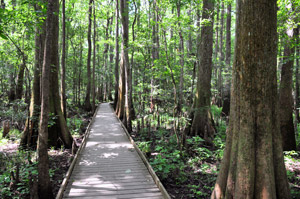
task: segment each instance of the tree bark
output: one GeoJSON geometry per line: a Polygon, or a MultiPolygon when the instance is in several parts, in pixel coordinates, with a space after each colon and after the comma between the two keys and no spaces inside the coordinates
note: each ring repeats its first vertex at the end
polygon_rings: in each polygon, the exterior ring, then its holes
{"type": "Polygon", "coordinates": [[[22,99],[23,91],[24,74],[26,67],[26,59],[27,59],[24,53],[22,52],[21,51],[22,55],[22,62],[19,66],[19,71],[17,77],[17,82],[15,94],[15,99],[22,99]]]}
{"type": "MultiPolygon", "coordinates": [[[[153,19],[154,23],[152,26],[152,65],[152,73],[156,72],[155,71],[154,66],[155,66],[155,62],[158,58],[159,60],[159,34],[158,36],[159,29],[158,18],[157,1],[155,0],[153,2],[153,19]]],[[[154,97],[153,95],[155,87],[155,78],[153,74],[151,77],[151,82],[150,101],[150,108],[151,112],[153,112],[155,107],[154,102],[154,97]]]]}
{"type": "Polygon", "coordinates": [[[121,0],[120,3],[121,18],[122,22],[123,31],[122,38],[123,38],[122,43],[122,59],[121,63],[123,66],[125,74],[124,73],[125,83],[125,110],[125,114],[123,120],[128,131],[131,132],[132,130],[132,120],[133,118],[131,109],[132,107],[132,86],[131,67],[129,61],[128,51],[129,49],[128,43],[129,37],[129,18],[128,13],[129,15],[128,8],[128,1],[126,0],[121,0]]]}
{"type": "Polygon", "coordinates": [[[59,93],[59,82],[58,78],[59,68],[58,43],[59,33],[59,26],[57,26],[59,20],[58,17],[59,10],[54,12],[58,14],[53,15],[54,24],[53,31],[53,35],[55,39],[51,45],[51,60],[50,79],[50,83],[49,88],[50,86],[49,97],[49,109],[50,119],[48,131],[49,132],[48,137],[48,142],[49,146],[60,147],[63,145],[67,148],[72,148],[73,139],[68,129],[66,121],[61,108],[61,99],[59,93]]]}
{"type": "Polygon", "coordinates": [[[93,34],[94,32],[93,39],[93,61],[92,78],[92,110],[95,111],[96,104],[95,100],[96,102],[95,88],[96,90],[95,85],[95,76],[96,60],[96,20],[95,5],[95,1],[93,1],[93,7],[94,5],[93,13],[94,17],[93,15],[94,23],[93,22],[94,26],[94,30],[93,34]]]}
{"type": "MultiPolygon", "coordinates": [[[[124,55],[124,48],[126,48],[127,47],[123,44],[129,41],[124,41],[124,38],[126,38],[126,33],[128,34],[128,30],[127,31],[125,30],[124,32],[124,27],[123,21],[125,17],[123,12],[120,8],[123,31],[122,38],[123,38],[121,48],[122,53],[121,56],[119,74],[119,80],[118,95],[118,99],[116,111],[117,116],[122,120],[126,118],[124,118],[125,109],[125,105],[126,89],[126,77],[125,75],[126,71],[126,67],[124,62],[126,62],[124,55]]],[[[124,1],[127,1],[125,0],[121,0],[120,3],[120,7],[121,9],[123,5],[123,10],[124,8],[124,1]]],[[[125,124],[126,126],[126,121],[125,124]]],[[[128,35],[127,36],[128,39],[128,35]]]]}
{"type": "Polygon", "coordinates": [[[183,91],[184,73],[184,41],[182,33],[181,25],[180,20],[181,5],[181,1],[177,2],[177,13],[178,21],[179,35],[180,41],[179,45],[180,61],[181,71],[180,76],[179,91],[178,102],[177,109],[178,115],[181,111],[183,102],[183,91]]]}
{"type": "Polygon", "coordinates": [[[115,83],[115,89],[114,104],[114,108],[116,109],[118,101],[118,97],[119,93],[118,94],[119,78],[119,0],[116,0],[116,25],[115,46],[115,83]]]}
{"type": "Polygon", "coordinates": [[[212,57],[213,35],[213,19],[214,1],[208,0],[203,0],[203,6],[202,19],[206,19],[211,22],[201,28],[201,41],[199,46],[198,55],[198,60],[200,60],[198,63],[198,74],[197,89],[195,97],[194,107],[193,118],[191,129],[191,135],[199,135],[205,139],[206,141],[211,142],[213,138],[214,134],[214,128],[212,123],[212,119],[210,111],[211,85],[212,63],[212,57]]]}
{"type": "Polygon", "coordinates": [[[228,69],[230,68],[231,56],[231,6],[232,8],[231,3],[227,6],[227,10],[226,27],[226,57],[225,59],[226,65],[228,69]]]}
{"type": "Polygon", "coordinates": [[[62,0],[62,49],[61,66],[61,103],[62,111],[65,119],[67,118],[66,111],[66,82],[65,84],[66,74],[65,58],[66,50],[66,34],[65,19],[66,21],[65,12],[65,0],[62,0]]]}
{"type": "Polygon", "coordinates": [[[59,13],[59,4],[58,0],[49,0],[48,2],[46,26],[46,37],[45,46],[43,67],[42,76],[42,82],[41,113],[39,130],[38,147],[38,171],[39,193],[39,198],[51,199],[55,197],[53,197],[49,173],[48,145],[48,126],[50,106],[50,100],[49,102],[50,94],[50,73],[53,63],[56,63],[57,54],[58,38],[58,28],[55,27],[58,22],[58,17],[55,13],[59,13]]]}
{"type": "Polygon", "coordinates": [[[296,150],[296,144],[294,127],[293,122],[293,105],[294,107],[293,100],[292,88],[293,82],[293,73],[294,57],[295,47],[293,47],[291,41],[293,37],[293,32],[292,35],[287,35],[288,39],[285,41],[284,54],[284,59],[281,72],[281,78],[279,94],[279,107],[280,123],[280,127],[282,138],[283,150],[287,151],[290,150],[296,150]]]}
{"type": "MultiPolygon", "coordinates": [[[[227,9],[226,28],[226,51],[225,56],[226,54],[225,63],[226,65],[225,72],[228,73],[231,71],[231,2],[228,6],[227,4],[227,9]]],[[[225,85],[223,90],[222,93],[223,104],[222,109],[222,113],[224,116],[228,116],[229,115],[230,107],[230,84],[229,77],[225,76],[225,85]]]]}
{"type": "MultiPolygon", "coordinates": [[[[41,73],[43,62],[44,50],[46,33],[45,35],[46,25],[44,21],[41,27],[36,27],[35,40],[35,58],[34,73],[33,86],[29,111],[30,111],[29,117],[26,122],[24,130],[22,134],[21,140],[20,143],[20,147],[25,148],[35,148],[37,143],[38,133],[38,118],[40,117],[41,95],[40,89],[41,87],[40,81],[41,77],[41,73]]],[[[41,8],[37,5],[36,4],[35,9],[36,10],[40,10],[41,8]]]]}
{"type": "Polygon", "coordinates": [[[235,58],[233,68],[231,93],[230,122],[226,142],[226,147],[215,187],[211,197],[213,199],[230,198],[240,199],[249,198],[275,198],[286,199],[290,198],[289,187],[284,162],[282,150],[280,128],[279,130],[278,116],[276,64],[277,38],[277,12],[276,0],[245,0],[243,1],[238,1],[237,12],[235,58]]]}
{"type": "MultiPolygon", "coordinates": [[[[297,129],[297,125],[300,121],[299,113],[300,103],[300,95],[299,93],[300,89],[299,80],[300,82],[299,71],[299,66],[300,68],[299,62],[300,50],[300,46],[296,47],[295,54],[297,58],[296,59],[296,64],[295,79],[296,83],[295,88],[295,122],[295,130],[297,129]]],[[[295,30],[295,36],[297,39],[298,43],[300,43],[300,38],[299,40],[300,34],[300,27],[298,24],[298,26],[295,30]]]]}
{"type": "Polygon", "coordinates": [[[88,79],[86,90],[86,94],[85,98],[84,107],[86,111],[90,111],[92,110],[92,106],[90,101],[91,89],[91,49],[92,51],[91,42],[91,35],[92,17],[92,8],[93,0],[90,0],[89,3],[89,10],[88,19],[89,23],[88,28],[88,49],[87,66],[87,81],[88,79]]]}

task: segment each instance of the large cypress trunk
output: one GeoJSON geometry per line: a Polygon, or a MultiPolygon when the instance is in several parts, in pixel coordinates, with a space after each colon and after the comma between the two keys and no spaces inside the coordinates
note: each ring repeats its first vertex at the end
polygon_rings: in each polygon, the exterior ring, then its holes
{"type": "Polygon", "coordinates": [[[290,41],[293,37],[293,35],[287,35],[288,37],[285,44],[284,51],[284,55],[282,68],[281,73],[281,77],[279,101],[280,128],[282,137],[283,150],[296,150],[296,144],[294,127],[293,122],[293,106],[294,108],[293,99],[292,89],[293,79],[293,73],[294,57],[295,49],[292,45],[291,41],[290,41]]]}
{"type": "Polygon", "coordinates": [[[250,198],[278,198],[283,199],[290,198],[289,187],[284,163],[278,119],[278,114],[276,68],[277,31],[276,10],[276,0],[247,0],[243,1],[238,1],[237,11],[235,58],[233,68],[231,95],[230,120],[223,160],[221,166],[215,187],[211,197],[212,199],[231,198],[239,199],[250,198]]]}
{"type": "Polygon", "coordinates": [[[57,64],[58,60],[57,54],[58,46],[58,28],[56,28],[58,21],[58,15],[53,14],[59,12],[59,4],[58,0],[49,0],[48,2],[46,26],[46,36],[44,56],[42,76],[41,81],[42,85],[41,90],[42,94],[41,101],[41,113],[39,130],[38,149],[38,171],[39,193],[39,198],[50,199],[54,198],[52,192],[49,171],[48,146],[48,126],[50,106],[49,97],[50,99],[50,82],[51,76],[50,72],[53,64],[57,64]]]}
{"type": "MultiPolygon", "coordinates": [[[[29,111],[30,111],[29,117],[26,122],[25,128],[22,135],[20,143],[21,148],[35,148],[36,144],[37,144],[38,132],[38,119],[40,115],[40,107],[41,103],[40,94],[41,96],[40,90],[41,86],[40,85],[41,73],[43,61],[44,52],[45,36],[46,23],[44,21],[42,26],[36,28],[35,43],[35,59],[34,72],[33,87],[31,97],[30,107],[29,111]]],[[[36,10],[40,10],[40,8],[37,4],[35,7],[36,10]]]]}
{"type": "Polygon", "coordinates": [[[208,0],[203,0],[203,9],[202,18],[210,21],[211,22],[202,27],[201,32],[201,42],[198,51],[198,57],[199,61],[198,70],[197,91],[196,92],[194,105],[193,120],[191,128],[191,135],[199,135],[205,139],[205,140],[210,141],[213,139],[214,131],[210,110],[211,86],[212,65],[212,61],[213,31],[213,19],[214,1],[208,0]]]}
{"type": "MultiPolygon", "coordinates": [[[[49,137],[48,141],[50,146],[59,147],[63,145],[67,148],[72,148],[73,139],[68,129],[64,115],[61,108],[61,99],[59,93],[59,84],[58,79],[59,65],[58,46],[58,42],[57,38],[59,37],[59,26],[54,25],[53,29],[54,29],[53,33],[55,40],[51,48],[51,63],[49,93],[49,113],[50,117],[49,126],[48,133],[49,131],[49,137]]],[[[58,23],[58,15],[54,15],[53,20],[58,23]]]]}

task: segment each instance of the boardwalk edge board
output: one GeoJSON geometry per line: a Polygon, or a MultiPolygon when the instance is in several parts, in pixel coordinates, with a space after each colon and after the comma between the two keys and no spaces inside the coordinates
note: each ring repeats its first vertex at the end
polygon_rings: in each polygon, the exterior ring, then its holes
{"type": "Polygon", "coordinates": [[[73,170],[75,166],[75,164],[81,151],[84,147],[86,145],[86,141],[90,133],[90,129],[92,125],[94,122],[96,116],[98,112],[99,107],[100,109],[100,104],[99,104],[96,109],[93,116],[91,121],[88,126],[85,132],[84,137],[80,146],[76,153],[74,158],[68,170],[64,179],[58,192],[56,196],[56,199],[62,199],[63,195],[69,180],[71,176],[73,170]]]}
{"type": "Polygon", "coordinates": [[[152,177],[155,183],[156,184],[163,195],[164,198],[167,199],[171,199],[171,198],[161,182],[154,171],[146,158],[143,153],[135,143],[131,136],[128,132],[126,128],[120,119],[114,114],[115,116],[118,120],[126,134],[131,143],[134,147],[144,163],[152,177]]]}

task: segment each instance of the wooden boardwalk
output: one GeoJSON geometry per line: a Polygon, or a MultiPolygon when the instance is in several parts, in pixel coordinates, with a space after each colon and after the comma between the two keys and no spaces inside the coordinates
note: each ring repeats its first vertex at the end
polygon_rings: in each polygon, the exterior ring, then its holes
{"type": "Polygon", "coordinates": [[[153,178],[136,150],[129,140],[118,119],[117,119],[113,110],[108,103],[101,104],[101,105],[91,126],[90,133],[85,146],[78,155],[76,163],[65,190],[62,198],[96,199],[121,199],[125,198],[129,199],[134,198],[156,199],[169,198],[169,196],[160,191],[153,178]]]}

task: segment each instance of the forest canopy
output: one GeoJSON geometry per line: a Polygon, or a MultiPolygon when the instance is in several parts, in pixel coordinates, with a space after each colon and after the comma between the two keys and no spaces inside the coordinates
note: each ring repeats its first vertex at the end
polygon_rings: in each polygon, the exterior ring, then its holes
{"type": "Polygon", "coordinates": [[[300,0],[246,0],[242,1],[222,0],[90,0],[86,1],[70,0],[0,0],[0,186],[0,198],[54,198],[84,136],[88,125],[98,105],[105,102],[110,102],[117,116],[145,155],[172,198],[265,198],[296,198],[300,197],[299,112],[300,104],[300,76],[299,72],[300,46],[300,0]]]}

